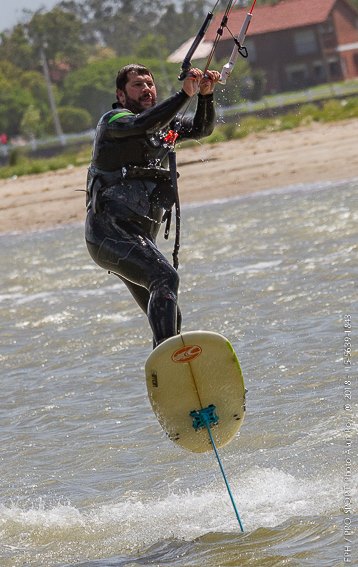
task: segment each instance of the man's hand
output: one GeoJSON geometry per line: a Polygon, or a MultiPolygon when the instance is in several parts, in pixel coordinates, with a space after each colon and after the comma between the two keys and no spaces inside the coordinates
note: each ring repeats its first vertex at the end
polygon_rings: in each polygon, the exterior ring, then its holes
{"type": "Polygon", "coordinates": [[[207,70],[205,74],[201,80],[200,83],[199,87],[200,91],[199,91],[201,95],[207,95],[213,93],[215,84],[219,81],[220,77],[220,73],[217,71],[211,71],[207,70]]]}
{"type": "Polygon", "coordinates": [[[186,94],[191,97],[199,92],[200,85],[203,78],[203,72],[196,68],[191,68],[189,72],[185,78],[183,82],[183,89],[186,94]]]}

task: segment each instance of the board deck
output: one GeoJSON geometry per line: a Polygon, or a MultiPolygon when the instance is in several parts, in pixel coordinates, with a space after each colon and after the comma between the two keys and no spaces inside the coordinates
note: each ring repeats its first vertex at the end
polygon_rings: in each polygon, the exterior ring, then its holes
{"type": "Polygon", "coordinates": [[[245,407],[245,391],[243,378],[239,362],[231,343],[221,334],[205,331],[193,331],[183,333],[166,340],[157,347],[148,358],[145,367],[146,379],[149,398],[153,409],[162,427],[172,441],[184,448],[194,452],[210,451],[212,447],[206,427],[195,431],[190,413],[214,405],[218,421],[217,425],[213,425],[211,431],[216,447],[224,446],[232,440],[243,422],[245,407]]]}

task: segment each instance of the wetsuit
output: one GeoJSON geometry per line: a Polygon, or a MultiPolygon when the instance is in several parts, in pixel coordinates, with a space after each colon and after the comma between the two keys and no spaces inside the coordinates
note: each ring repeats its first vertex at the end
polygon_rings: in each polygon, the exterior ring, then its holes
{"type": "Polygon", "coordinates": [[[102,116],[97,127],[91,164],[88,171],[87,196],[86,242],[90,255],[98,265],[119,277],[126,285],[138,304],[147,315],[153,334],[154,345],[180,332],[181,317],[177,302],[179,279],[176,271],[158,249],[155,241],[162,222],[164,210],[170,210],[175,198],[168,168],[168,149],[164,139],[169,129],[175,128],[179,135],[179,139],[198,138],[209,135],[213,131],[215,115],[212,95],[199,96],[195,117],[177,117],[177,113],[187,104],[189,97],[184,91],[180,91],[163,102],[136,115],[117,104],[113,105],[113,109],[102,116]]]}

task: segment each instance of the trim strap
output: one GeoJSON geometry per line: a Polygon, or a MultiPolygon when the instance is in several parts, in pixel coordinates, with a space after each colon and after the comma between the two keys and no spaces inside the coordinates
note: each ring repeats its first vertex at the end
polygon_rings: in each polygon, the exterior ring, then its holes
{"type": "Polygon", "coordinates": [[[108,124],[109,124],[116,120],[125,116],[133,115],[135,114],[129,111],[122,111],[124,112],[120,112],[114,115],[109,119],[108,124]]]}

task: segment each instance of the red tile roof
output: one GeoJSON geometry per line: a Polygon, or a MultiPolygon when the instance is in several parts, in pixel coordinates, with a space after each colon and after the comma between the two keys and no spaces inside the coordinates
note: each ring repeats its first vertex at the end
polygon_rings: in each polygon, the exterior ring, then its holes
{"type": "MultiPolygon", "coordinates": [[[[255,35],[308,26],[318,24],[324,22],[327,18],[338,0],[282,0],[278,3],[271,6],[267,5],[255,7],[247,36],[255,35]]],[[[238,34],[244,21],[246,14],[250,10],[250,5],[246,8],[234,9],[230,15],[228,24],[231,31],[234,35],[238,34]]],[[[216,35],[216,31],[220,24],[222,16],[222,12],[216,14],[210,26],[205,38],[208,41],[213,41],[216,35]]],[[[227,39],[230,37],[226,28],[223,35],[223,39],[227,39]]]]}

